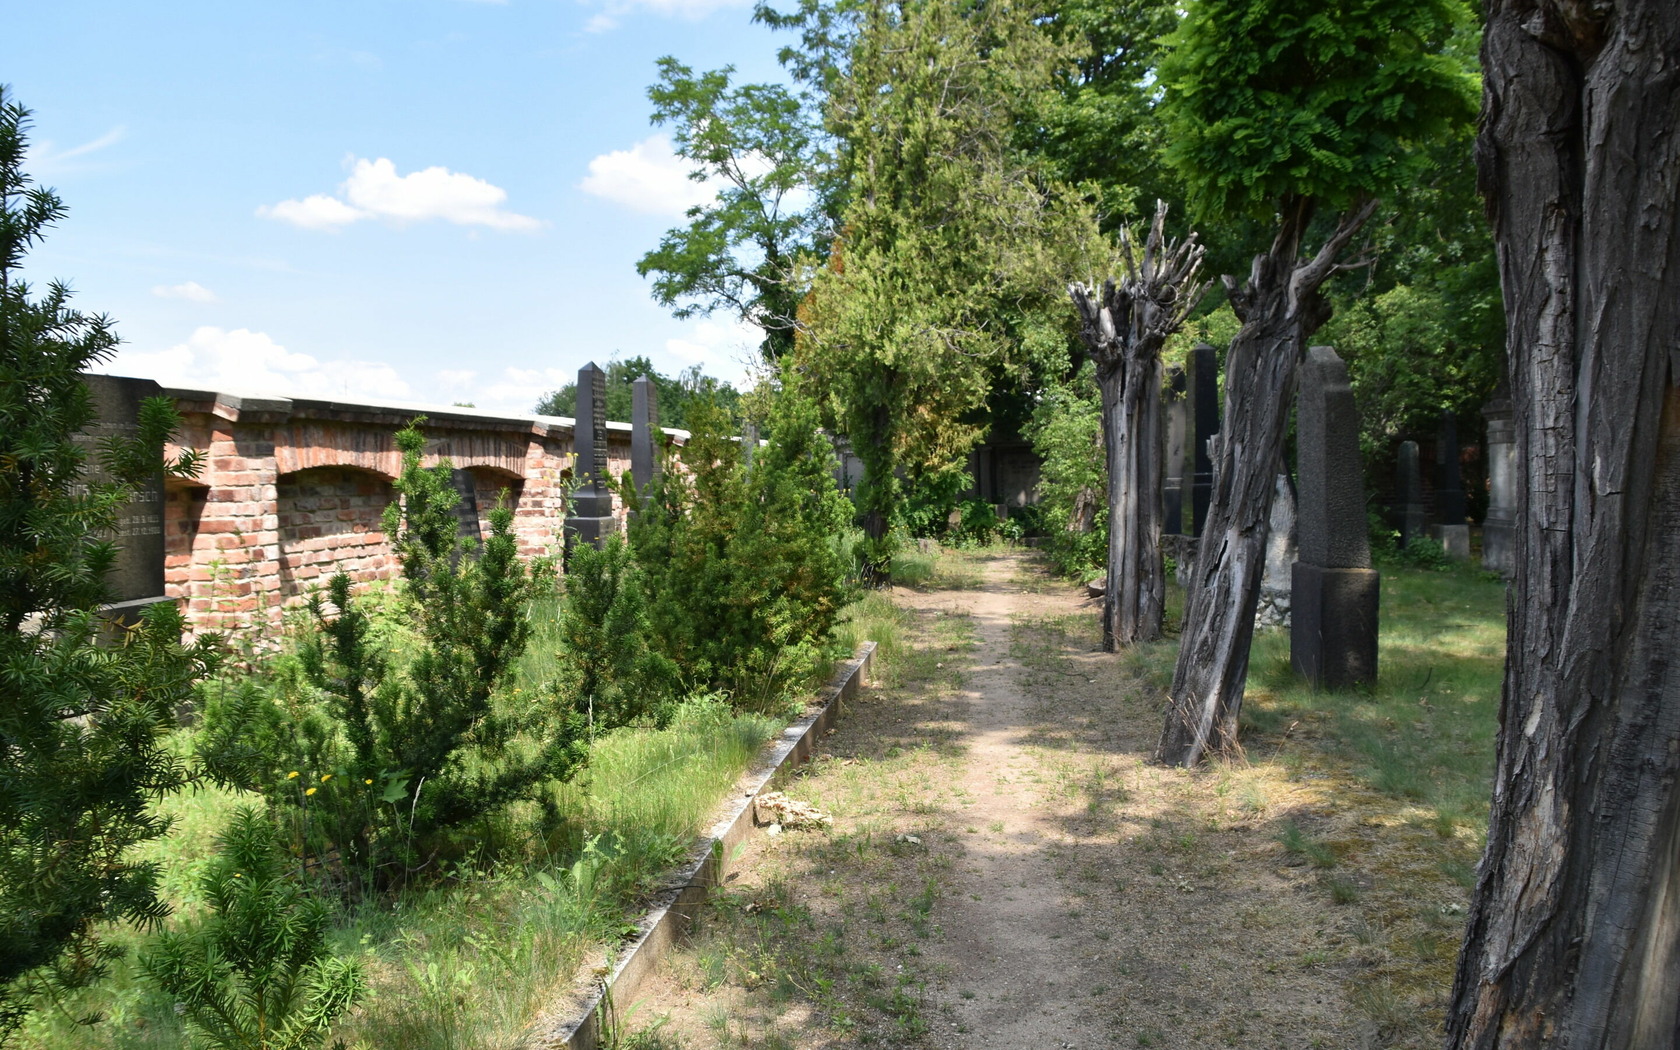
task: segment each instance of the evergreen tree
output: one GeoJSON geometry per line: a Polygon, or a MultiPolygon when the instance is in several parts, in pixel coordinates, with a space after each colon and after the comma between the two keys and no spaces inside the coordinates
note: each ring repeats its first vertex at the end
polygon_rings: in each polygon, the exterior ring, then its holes
{"type": "Polygon", "coordinates": [[[132,846],[164,834],[168,822],[153,811],[153,802],[187,782],[188,772],[164,744],[177,710],[213,662],[213,641],[182,645],[182,618],[171,602],[151,606],[135,628],[120,631],[100,619],[99,607],[110,599],[105,580],[117,550],[108,537],[135,485],[165,469],[185,476],[197,468],[195,455],[164,464],[163,444],[178,422],[172,403],[162,397],[145,402],[134,439],[102,441],[97,475],[75,436],[95,422],[90,395],[79,374],[110,356],[117,340],[107,319],[70,310],[68,287],[54,282],[39,299],[16,274],[26,253],[65,212],[59,198],[23,173],[28,113],[0,87],[0,1043],[21,1022],[39,988],[77,988],[102,975],[113,950],[96,936],[99,924],[115,921],[155,924],[168,910],[156,893],[156,867],[132,860],[132,846]]]}

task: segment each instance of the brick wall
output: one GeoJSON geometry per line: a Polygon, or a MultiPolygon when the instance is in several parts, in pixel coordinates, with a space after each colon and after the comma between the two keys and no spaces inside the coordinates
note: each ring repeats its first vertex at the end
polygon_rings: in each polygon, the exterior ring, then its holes
{"type": "MultiPolygon", "coordinates": [[[[205,468],[196,482],[170,481],[165,500],[166,593],[181,600],[190,624],[197,628],[229,629],[276,625],[284,608],[300,604],[335,571],[346,571],[359,582],[393,578],[398,570],[380,521],[401,461],[393,436],[415,413],[414,408],[298,399],[241,397],[213,391],[171,390],[185,421],[172,454],[189,447],[204,452],[205,468]]],[[[496,417],[449,409],[427,411],[428,466],[444,458],[471,473],[480,509],[481,530],[488,532],[488,514],[503,489],[508,490],[522,556],[557,555],[562,536],[567,481],[573,464],[572,421],[554,417],[496,417]]],[[[629,467],[630,431],[628,424],[609,423],[609,469],[616,475],[629,467]]]]}

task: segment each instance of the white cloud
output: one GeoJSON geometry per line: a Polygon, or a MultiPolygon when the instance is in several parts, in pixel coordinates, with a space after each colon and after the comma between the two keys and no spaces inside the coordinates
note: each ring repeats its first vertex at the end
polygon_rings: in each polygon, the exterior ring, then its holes
{"type": "Polygon", "coordinates": [[[690,180],[691,163],[675,155],[669,135],[660,133],[638,142],[627,150],[619,150],[596,156],[589,164],[589,173],[578,185],[584,191],[645,214],[681,216],[691,207],[713,201],[718,188],[715,183],[690,180]]]}
{"type": "Polygon", "coordinates": [[[691,364],[700,364],[704,373],[737,385],[741,384],[760,359],[759,347],[763,339],[763,330],[738,318],[720,315],[689,322],[687,336],[666,339],[665,347],[670,354],[691,364]]]}
{"type": "Polygon", "coordinates": [[[565,385],[576,381],[577,372],[556,368],[535,369],[507,367],[499,380],[477,387],[471,400],[484,411],[517,414],[529,413],[541,398],[565,385]]]}
{"type": "Polygon", "coordinates": [[[126,135],[126,126],[118,125],[99,137],[77,146],[63,150],[57,150],[52,140],[38,140],[30,145],[25,163],[26,169],[36,178],[85,169],[86,165],[71,162],[102,150],[122,140],[126,135]]]}
{"type": "Polygon", "coordinates": [[[333,230],[360,220],[378,218],[399,225],[436,219],[467,226],[482,226],[505,231],[534,231],[543,225],[538,219],[505,210],[506,191],[482,179],[436,166],[399,176],[393,162],[385,157],[372,161],[353,157],[351,175],[340,187],[341,197],[321,194],[259,207],[256,214],[311,229],[333,230]]]}
{"type": "Polygon", "coordinates": [[[242,328],[230,331],[212,326],[200,326],[186,341],[156,352],[122,349],[109,366],[114,373],[155,379],[164,385],[235,392],[343,397],[406,398],[412,395],[411,387],[389,364],[349,360],[320,360],[307,354],[290,352],[265,333],[242,328]]]}
{"type": "Polygon", "coordinates": [[[438,381],[451,391],[457,391],[471,384],[477,377],[478,373],[473,370],[442,370],[437,373],[438,381]]]}
{"type": "Polygon", "coordinates": [[[598,33],[616,28],[623,17],[638,11],[646,11],[658,17],[697,21],[719,10],[748,6],[748,0],[606,0],[601,11],[594,15],[585,26],[585,32],[598,33]]]}
{"type": "Polygon", "coordinates": [[[158,285],[151,288],[151,294],[159,298],[176,299],[202,303],[210,303],[219,301],[219,297],[211,290],[193,281],[189,281],[184,283],[170,286],[158,285]]]}

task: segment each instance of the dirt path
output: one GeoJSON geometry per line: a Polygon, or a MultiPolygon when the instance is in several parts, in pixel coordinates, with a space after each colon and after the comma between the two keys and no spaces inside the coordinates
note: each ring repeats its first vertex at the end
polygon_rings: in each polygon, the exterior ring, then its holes
{"type": "Polygon", "coordinates": [[[889,655],[890,673],[845,716],[821,757],[788,791],[834,815],[833,830],[758,837],[748,846],[692,943],[674,955],[643,999],[627,1009],[621,1046],[649,1048],[904,1046],[1097,1048],[1110,1046],[1343,1048],[1398,1045],[1381,1034],[1402,1025],[1397,998],[1375,982],[1363,993],[1356,975],[1380,961],[1384,932],[1353,907],[1371,877],[1315,863],[1300,844],[1344,830],[1335,799],[1350,788],[1300,761],[1264,769],[1222,768],[1191,774],[1147,764],[1159,718],[1147,669],[1098,651],[1095,614],[1078,590],[1034,572],[1021,552],[993,552],[955,558],[927,590],[893,592],[910,644],[889,655]]]}

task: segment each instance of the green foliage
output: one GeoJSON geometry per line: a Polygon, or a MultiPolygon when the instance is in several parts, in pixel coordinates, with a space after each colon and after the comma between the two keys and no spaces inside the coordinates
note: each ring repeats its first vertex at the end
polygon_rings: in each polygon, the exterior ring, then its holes
{"type": "Polygon", "coordinates": [[[1028,432],[1042,461],[1039,485],[1039,504],[1046,554],[1062,574],[1084,579],[1107,563],[1107,533],[1106,466],[1101,429],[1100,400],[1089,363],[1084,366],[1071,383],[1047,389],[1028,432]]]}
{"type": "Polygon", "coordinates": [[[554,686],[570,710],[584,712],[590,739],[651,712],[666,717],[678,683],[678,670],[670,660],[648,647],[649,626],[640,572],[623,538],[614,534],[600,549],[582,543],[572,554],[566,581],[566,596],[559,626],[561,669],[554,686]]]}
{"type": "Polygon", "coordinates": [[[213,640],[182,645],[182,617],[170,602],[150,607],[136,626],[124,629],[103,621],[97,610],[110,599],[105,578],[114,561],[118,511],[139,485],[165,470],[186,476],[197,468],[193,455],[165,464],[162,447],[179,421],[168,398],[145,402],[134,437],[101,440],[93,464],[75,436],[95,423],[91,399],[78,374],[109,357],[117,341],[106,320],[69,309],[67,286],[54,282],[38,300],[16,273],[27,251],[65,211],[55,193],[35,187],[22,170],[28,113],[0,89],[0,1044],[23,1021],[36,991],[80,988],[103,974],[114,950],[97,935],[100,923],[156,924],[168,910],[158,896],[156,867],[133,861],[131,848],[168,830],[150,804],[188,781],[187,772],[162,739],[196,681],[215,663],[213,640]]]}
{"type": "Polygon", "coordinates": [[[1307,0],[1199,0],[1188,5],[1159,66],[1165,161],[1187,181],[1191,204],[1201,215],[1269,215],[1280,200],[1310,198],[1337,210],[1363,198],[1379,197],[1416,175],[1427,159],[1419,144],[1448,135],[1476,113],[1477,85],[1473,72],[1447,48],[1454,32],[1470,20],[1463,0],[1425,0],[1412,4],[1349,0],[1329,6],[1307,0]]]}
{"type": "MultiPolygon", "coordinates": [[[[720,402],[733,413],[738,411],[741,395],[731,385],[701,373],[699,364],[692,366],[675,377],[668,377],[657,371],[647,357],[639,356],[609,361],[605,368],[605,411],[607,419],[622,422],[631,421],[633,408],[633,382],[645,374],[651,378],[657,391],[660,426],[682,429],[686,427],[688,405],[698,399],[720,402]]],[[[536,413],[576,418],[576,385],[573,381],[545,395],[534,408],[536,413]]]]}
{"type": "Polygon", "coordinates": [[[891,552],[887,529],[898,513],[902,482],[953,469],[984,432],[981,413],[992,390],[1061,369],[1066,360],[1064,286],[1067,273],[1084,271],[1098,250],[1094,222],[1085,204],[1048,179],[1043,166],[1015,149],[1011,132],[1053,92],[1053,76],[1069,55],[1037,28],[1027,11],[1005,4],[972,7],[944,0],[900,6],[875,3],[862,8],[844,79],[831,83],[826,119],[839,145],[839,171],[848,191],[839,237],[801,310],[802,329],[795,357],[801,385],[819,396],[833,428],[847,436],[866,469],[854,495],[873,546],[867,556],[877,577],[891,552]]]}
{"type": "Polygon", "coordinates": [[[479,552],[459,538],[448,459],[429,469],[420,466],[424,442],[418,419],[396,435],[405,466],[395,486],[402,500],[387,510],[386,529],[403,568],[400,616],[416,638],[412,654],[398,663],[341,572],[310,602],[311,629],[299,649],[300,677],[279,681],[272,697],[243,691],[208,708],[198,749],[208,769],[224,783],[261,791],[297,830],[300,848],[344,869],[347,887],[396,884],[455,846],[450,837],[551,779],[568,777],[585,758],[585,722],[575,711],[497,701],[530,637],[526,610],[545,568],[526,569],[518,559],[509,510],[501,506],[489,513],[491,532],[479,552]],[[317,707],[305,684],[322,699],[317,707]]]}
{"type": "Polygon", "coordinates": [[[756,451],[748,467],[720,409],[697,406],[691,417],[691,440],[679,451],[684,470],[667,470],[649,491],[631,524],[630,540],[647,582],[650,621],[658,648],[688,674],[691,685],[724,689],[738,707],[768,710],[780,704],[786,689],[801,680],[815,664],[847,596],[843,552],[850,507],[834,486],[835,455],[818,427],[815,407],[792,392],[784,392],[770,409],[768,444],[756,451]]]}
{"type": "Polygon", "coordinates": [[[654,298],[681,319],[726,309],[765,331],[762,353],[772,363],[793,347],[796,308],[808,285],[811,259],[826,252],[828,227],[820,200],[814,198],[803,208],[794,206],[818,178],[822,166],[816,121],[796,95],[778,84],[731,85],[732,67],[699,75],[669,56],[659,59],[660,81],[649,89],[654,124],[672,124],[675,153],[692,164],[695,175],[716,180],[721,187],[712,202],[689,210],[690,225],[668,231],[657,248],[643,256],[636,268],[642,276],[654,275],[654,298]]]}
{"type": "Polygon", "coordinates": [[[367,986],[357,963],[333,956],[326,942],[332,916],[322,899],[309,897],[286,866],[273,826],[259,810],[240,809],[219,841],[219,854],[201,879],[200,890],[212,914],[196,933],[163,933],[155,949],[141,958],[144,971],[182,1009],[190,1030],[207,1045],[226,1050],[304,1050],[320,1046],[333,1026],[364,994],[367,986]]]}

